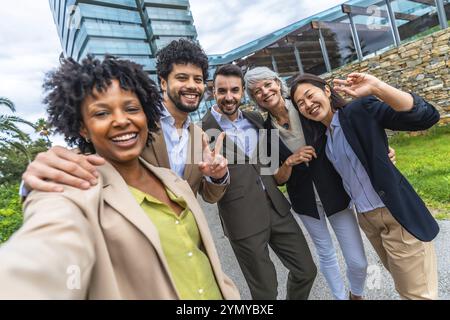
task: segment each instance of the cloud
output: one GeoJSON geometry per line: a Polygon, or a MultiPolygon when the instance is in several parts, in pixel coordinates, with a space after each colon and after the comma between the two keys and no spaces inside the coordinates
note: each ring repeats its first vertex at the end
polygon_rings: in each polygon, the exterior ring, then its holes
{"type": "Polygon", "coordinates": [[[191,8],[198,34],[198,39],[208,54],[217,54],[224,53],[300,20],[344,2],[341,0],[325,0],[309,1],[287,0],[264,0],[256,1],[246,0],[218,1],[190,0],[191,8]]]}
{"type": "Polygon", "coordinates": [[[58,65],[58,60],[61,48],[49,6],[48,1],[18,0],[18,1],[2,3],[0,18],[0,95],[10,98],[16,105],[18,115],[32,121],[45,116],[45,108],[41,102],[43,97],[41,87],[45,73],[58,65]]]}

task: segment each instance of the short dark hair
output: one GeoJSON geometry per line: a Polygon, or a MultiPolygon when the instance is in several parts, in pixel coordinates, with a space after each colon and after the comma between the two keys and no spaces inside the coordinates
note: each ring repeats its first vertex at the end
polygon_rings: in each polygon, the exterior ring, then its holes
{"type": "Polygon", "coordinates": [[[243,73],[240,67],[234,64],[227,64],[219,67],[216,70],[213,77],[213,86],[215,83],[216,78],[218,75],[227,76],[232,76],[239,77],[241,80],[242,86],[244,86],[244,78],[243,73]]]}
{"type": "Polygon", "coordinates": [[[199,44],[191,40],[182,38],[178,40],[174,40],[165,47],[160,50],[156,55],[157,60],[156,65],[157,73],[160,78],[167,80],[170,73],[172,72],[174,64],[184,64],[182,65],[192,64],[201,68],[202,70],[204,82],[208,77],[208,69],[209,65],[207,56],[199,44]]]}
{"type": "Polygon", "coordinates": [[[157,123],[160,117],[162,108],[162,99],[155,83],[143,69],[142,66],[128,60],[123,60],[107,54],[102,62],[89,54],[80,64],[71,58],[63,59],[59,68],[46,74],[43,86],[44,90],[48,93],[44,99],[49,117],[49,123],[60,133],[65,136],[65,140],[69,145],[78,147],[83,153],[96,151],[91,143],[87,143],[80,133],[82,121],[81,105],[84,99],[92,94],[94,89],[101,92],[107,89],[111,84],[113,80],[118,80],[122,89],[133,92],[136,94],[144,110],[147,120],[149,132],[156,132],[158,128],[157,123]]]}

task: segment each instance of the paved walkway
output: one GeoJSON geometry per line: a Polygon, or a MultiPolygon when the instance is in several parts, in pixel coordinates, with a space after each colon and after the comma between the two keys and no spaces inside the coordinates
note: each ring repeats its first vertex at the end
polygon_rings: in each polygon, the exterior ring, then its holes
{"type": "MultiPolygon", "coordinates": [[[[227,239],[223,234],[221,225],[217,210],[217,206],[205,203],[199,197],[199,200],[204,210],[214,237],[214,238],[225,273],[236,283],[241,294],[242,299],[251,299],[249,291],[238,264],[227,239]]],[[[364,235],[363,236],[364,243],[369,264],[369,272],[366,284],[366,299],[381,300],[400,299],[394,288],[393,282],[389,274],[383,267],[372,247],[364,235]]],[[[441,230],[435,242],[438,259],[439,283],[439,295],[440,299],[450,300],[450,221],[439,221],[441,230]]],[[[310,299],[317,300],[328,300],[333,298],[321,273],[319,272],[314,284],[310,297],[310,299]]],[[[287,271],[275,255],[271,252],[272,259],[275,263],[277,271],[279,286],[279,299],[283,299],[286,295],[285,287],[287,276],[287,271]]],[[[314,247],[308,235],[303,227],[300,223],[311,249],[316,265],[318,265],[314,247]]],[[[346,269],[343,257],[340,251],[338,256],[342,271],[346,269]]],[[[334,237],[336,247],[338,243],[334,237]]]]}

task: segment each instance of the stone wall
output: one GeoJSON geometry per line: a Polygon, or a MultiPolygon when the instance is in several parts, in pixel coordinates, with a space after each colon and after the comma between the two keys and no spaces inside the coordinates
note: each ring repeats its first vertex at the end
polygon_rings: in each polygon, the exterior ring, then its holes
{"type": "Polygon", "coordinates": [[[324,79],[342,78],[346,75],[352,72],[358,72],[369,73],[398,88],[407,91],[412,91],[422,96],[435,106],[441,113],[441,124],[445,124],[450,123],[450,27],[446,30],[442,30],[420,39],[389,50],[380,55],[367,59],[362,62],[358,62],[347,65],[328,74],[324,75],[324,79]]]}

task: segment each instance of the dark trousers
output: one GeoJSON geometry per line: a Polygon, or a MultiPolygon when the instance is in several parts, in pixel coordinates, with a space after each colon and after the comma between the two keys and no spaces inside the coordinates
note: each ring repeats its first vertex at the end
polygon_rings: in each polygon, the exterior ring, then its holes
{"type": "Polygon", "coordinates": [[[289,271],[287,283],[287,295],[286,299],[293,300],[307,300],[317,273],[317,269],[314,263],[307,243],[302,231],[295,220],[291,213],[283,217],[276,212],[273,208],[271,202],[267,199],[270,206],[271,224],[269,228],[259,233],[244,239],[230,241],[231,245],[248,285],[253,299],[258,300],[276,300],[278,292],[277,289],[278,286],[275,267],[269,256],[269,245],[284,265],[289,271]]]}

